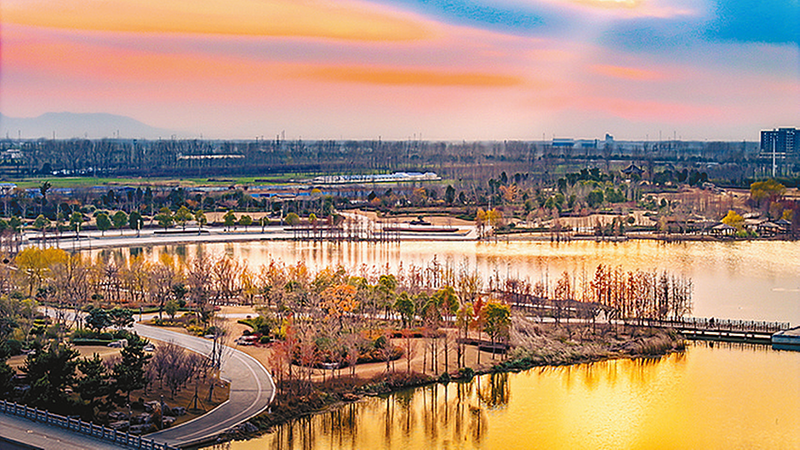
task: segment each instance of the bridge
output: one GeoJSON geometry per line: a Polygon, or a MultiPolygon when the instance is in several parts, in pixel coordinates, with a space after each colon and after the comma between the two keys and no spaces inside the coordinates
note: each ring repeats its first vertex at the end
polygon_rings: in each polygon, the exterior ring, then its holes
{"type": "Polygon", "coordinates": [[[644,326],[674,329],[689,339],[752,343],[771,344],[771,338],[774,333],[792,328],[789,322],[779,322],[730,320],[710,318],[699,318],[689,317],[677,320],[645,321],[644,326]]]}
{"type": "MultiPolygon", "coordinates": [[[[627,326],[672,329],[680,333],[688,339],[767,344],[771,344],[771,338],[774,333],[789,330],[792,325],[788,322],[753,321],[690,317],[663,320],[647,319],[603,320],[602,323],[610,323],[627,326]]],[[[515,309],[530,313],[534,313],[541,318],[546,317],[550,320],[555,320],[555,311],[553,305],[524,303],[520,302],[511,304],[515,309]]],[[[563,301],[559,320],[566,323],[585,322],[590,321],[584,317],[580,318],[578,309],[583,305],[573,300],[563,301]]]]}

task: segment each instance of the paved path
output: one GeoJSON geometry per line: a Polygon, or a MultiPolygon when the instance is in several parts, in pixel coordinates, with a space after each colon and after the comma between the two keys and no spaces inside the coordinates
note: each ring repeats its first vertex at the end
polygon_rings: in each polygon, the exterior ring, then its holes
{"type": "MultiPolygon", "coordinates": [[[[223,356],[222,378],[230,382],[230,393],[229,400],[203,416],[175,427],[147,435],[148,438],[176,446],[184,446],[188,444],[207,440],[234,426],[239,424],[264,411],[275,396],[275,386],[271,377],[262,364],[243,352],[230,348],[223,356]]],[[[204,355],[210,355],[212,347],[212,340],[195,337],[137,323],[133,328],[140,336],[167,342],[171,342],[204,355]]]]}
{"type": "Polygon", "coordinates": [[[26,449],[36,448],[46,450],[71,450],[75,449],[96,450],[105,450],[119,448],[124,448],[107,441],[103,441],[57,427],[36,422],[20,417],[0,413],[0,433],[4,437],[16,442],[23,443],[28,445],[17,445],[0,440],[0,449],[26,449]]]}
{"type": "MultiPolygon", "coordinates": [[[[55,245],[67,251],[80,250],[90,250],[100,248],[113,248],[180,244],[238,242],[269,240],[293,240],[295,236],[291,229],[275,226],[269,227],[262,233],[260,227],[252,226],[247,231],[240,229],[234,232],[226,231],[221,227],[205,227],[203,234],[188,230],[184,233],[175,233],[176,229],[172,229],[173,233],[167,234],[156,234],[154,229],[142,230],[139,236],[130,230],[125,230],[121,236],[118,231],[109,231],[104,235],[96,231],[81,232],[81,240],[74,239],[73,234],[64,235],[59,240],[48,234],[48,245],[55,245]]],[[[397,239],[405,241],[464,241],[477,239],[477,232],[475,226],[460,226],[461,232],[455,233],[397,233],[397,239]]],[[[27,241],[23,246],[37,246],[38,241],[27,241]]],[[[25,236],[38,237],[39,233],[29,232],[25,236]]]]}
{"type": "MultiPolygon", "coordinates": [[[[145,436],[156,441],[180,447],[196,442],[203,442],[263,412],[273,400],[275,393],[275,386],[271,376],[261,363],[245,353],[229,347],[223,354],[221,377],[230,383],[229,400],[204,415],[183,424],[145,436]]],[[[114,448],[112,444],[99,442],[95,447],[82,443],[85,439],[93,440],[65,430],[19,418],[12,417],[28,426],[17,426],[21,431],[6,427],[6,420],[13,416],[2,415],[0,434],[11,439],[48,450],[53,449],[85,448],[94,449],[114,448]],[[57,440],[43,441],[35,436],[55,436],[56,432],[59,436],[57,440]],[[60,442],[59,447],[53,442],[60,442]],[[29,433],[27,429],[36,430],[29,433]]],[[[213,342],[210,340],[136,323],[133,328],[140,336],[165,342],[172,342],[180,346],[203,355],[210,355],[213,342]]],[[[66,314],[71,321],[73,312],[66,314]]],[[[55,314],[51,308],[48,313],[55,314]]],[[[0,441],[0,449],[4,448],[0,441]]]]}

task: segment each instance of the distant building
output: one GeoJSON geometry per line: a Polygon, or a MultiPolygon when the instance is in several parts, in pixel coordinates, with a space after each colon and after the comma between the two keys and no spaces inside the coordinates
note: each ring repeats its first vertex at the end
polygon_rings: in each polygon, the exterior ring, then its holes
{"type": "Polygon", "coordinates": [[[571,148],[575,146],[575,140],[570,138],[554,138],[552,141],[552,146],[558,148],[571,148]]]}
{"type": "Polygon", "coordinates": [[[597,138],[592,140],[579,140],[575,143],[581,148],[586,149],[597,149],[598,147],[598,142],[597,138]]]}
{"type": "Polygon", "coordinates": [[[769,157],[774,153],[780,156],[797,156],[800,152],[800,130],[793,128],[780,128],[772,130],[761,130],[761,144],[760,148],[762,157],[769,157]]]}
{"type": "Polygon", "coordinates": [[[624,174],[630,176],[634,175],[641,176],[644,172],[645,171],[634,164],[632,164],[627,167],[621,171],[624,174]]]}
{"type": "Polygon", "coordinates": [[[320,176],[313,179],[314,183],[319,184],[337,184],[360,183],[383,183],[392,182],[396,183],[422,181],[434,181],[442,179],[436,173],[430,172],[421,173],[419,172],[397,172],[390,174],[345,175],[320,176]]]}

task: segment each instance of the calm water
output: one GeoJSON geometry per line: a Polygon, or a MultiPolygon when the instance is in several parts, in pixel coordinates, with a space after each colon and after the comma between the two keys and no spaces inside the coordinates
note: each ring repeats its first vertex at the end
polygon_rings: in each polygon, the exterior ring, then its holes
{"type": "Polygon", "coordinates": [[[440,263],[457,269],[463,266],[478,270],[485,279],[492,274],[521,277],[534,281],[546,279],[554,280],[565,270],[592,277],[597,264],[620,265],[625,269],[664,269],[691,277],[694,284],[694,315],[701,317],[778,321],[800,324],[800,242],[761,241],[743,242],[705,242],[663,243],[655,241],[631,241],[619,243],[584,241],[557,244],[548,242],[481,243],[475,242],[404,242],[399,244],[278,242],[262,241],[245,243],[163,246],[140,249],[100,250],[95,252],[127,257],[132,253],[143,252],[151,258],[165,251],[186,259],[203,252],[213,254],[226,253],[246,261],[254,269],[273,260],[291,264],[303,260],[311,268],[339,264],[357,270],[362,267],[396,270],[402,264],[406,271],[411,264],[422,266],[429,265],[434,258],[440,263]]]}
{"type": "MultiPolygon", "coordinates": [[[[295,421],[255,440],[225,444],[217,448],[236,450],[273,448],[330,449],[437,449],[460,448],[509,449],[800,449],[800,353],[774,351],[765,346],[711,345],[699,343],[682,353],[655,360],[621,360],[476,378],[472,383],[438,385],[348,405],[335,411],[295,421]]],[[[523,277],[532,281],[555,278],[564,270],[592,273],[598,264],[620,265],[625,269],[664,269],[691,277],[694,285],[695,316],[800,323],[800,243],[782,242],[693,243],[661,243],[653,241],[606,243],[583,241],[563,244],[544,242],[484,243],[468,242],[406,242],[392,245],[359,243],[327,244],[272,242],[191,245],[95,251],[125,258],[142,252],[153,259],[163,251],[188,259],[200,253],[226,253],[247,261],[251,269],[274,260],[290,264],[303,260],[310,268],[339,264],[353,269],[379,267],[378,271],[427,265],[435,258],[440,264],[476,269],[481,273],[523,277]]]]}
{"type": "Polygon", "coordinates": [[[684,353],[653,360],[620,360],[564,367],[535,369],[523,373],[482,376],[469,383],[452,383],[411,390],[346,406],[335,411],[297,420],[257,439],[229,443],[212,448],[234,450],[267,449],[446,449],[450,448],[521,449],[800,449],[800,354],[737,344],[713,345],[700,343],[692,346],[684,353]]]}

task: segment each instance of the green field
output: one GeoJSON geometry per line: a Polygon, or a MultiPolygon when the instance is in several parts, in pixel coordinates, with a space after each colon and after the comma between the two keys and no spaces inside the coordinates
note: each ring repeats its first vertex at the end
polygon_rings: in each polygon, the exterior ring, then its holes
{"type": "Polygon", "coordinates": [[[164,178],[124,177],[119,178],[103,177],[38,177],[10,180],[21,188],[35,188],[40,186],[42,182],[49,181],[53,188],[82,188],[96,186],[156,186],[175,187],[247,185],[265,185],[286,183],[292,180],[302,181],[312,178],[318,174],[302,174],[292,173],[257,177],[228,177],[206,178],[164,178]]]}

